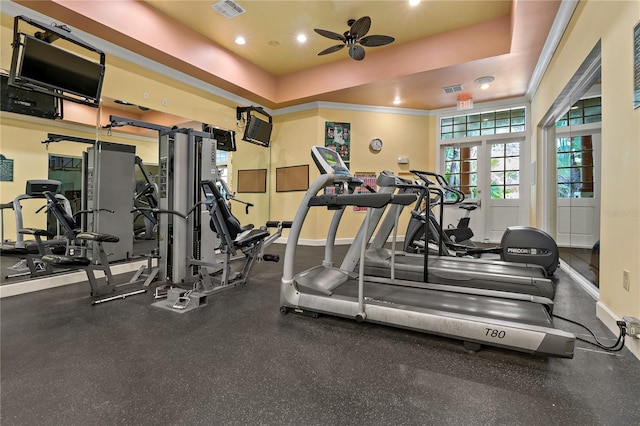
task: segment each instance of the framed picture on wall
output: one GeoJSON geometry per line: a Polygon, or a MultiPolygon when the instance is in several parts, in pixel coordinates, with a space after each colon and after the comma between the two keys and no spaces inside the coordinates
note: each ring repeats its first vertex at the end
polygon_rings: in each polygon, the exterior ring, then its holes
{"type": "Polygon", "coordinates": [[[633,46],[634,52],[633,51],[634,59],[634,84],[633,101],[633,105],[634,109],[640,107],[640,21],[635,25],[633,34],[634,40],[633,46]]]}
{"type": "Polygon", "coordinates": [[[0,154],[0,181],[13,181],[13,173],[14,175],[13,161],[12,159],[8,159],[3,155],[0,154]]]}
{"type": "Polygon", "coordinates": [[[344,162],[348,169],[350,165],[350,155],[351,151],[350,142],[351,138],[350,123],[325,122],[325,146],[339,153],[340,157],[344,162]]]}
{"type": "MultiPolygon", "coordinates": [[[[376,190],[378,189],[377,184],[377,173],[373,172],[354,172],[354,177],[363,181],[363,185],[357,188],[355,192],[358,193],[367,193],[370,191],[364,186],[367,185],[376,190]]],[[[354,212],[366,212],[368,208],[364,207],[354,206],[353,209],[354,212]]]]}

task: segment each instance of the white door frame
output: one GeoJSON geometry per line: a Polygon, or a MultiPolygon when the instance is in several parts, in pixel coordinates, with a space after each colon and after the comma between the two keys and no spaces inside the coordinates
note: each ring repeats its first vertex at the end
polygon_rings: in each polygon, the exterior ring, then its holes
{"type": "MultiPolygon", "coordinates": [[[[438,153],[438,173],[444,174],[444,148],[452,147],[478,146],[478,200],[480,200],[480,207],[471,213],[471,228],[474,233],[474,241],[498,243],[507,227],[513,225],[529,225],[529,213],[528,202],[530,195],[530,172],[528,167],[530,155],[530,150],[527,137],[525,132],[514,133],[465,138],[464,140],[451,141],[447,140],[440,141],[438,153]],[[511,200],[491,200],[490,195],[490,153],[491,145],[498,143],[508,143],[511,142],[520,142],[520,157],[519,198],[511,200]],[[505,215],[516,216],[496,218],[499,209],[504,209],[505,215]]],[[[465,211],[454,206],[450,206],[445,209],[445,227],[449,224],[457,224],[459,218],[465,215],[465,211]]]]}

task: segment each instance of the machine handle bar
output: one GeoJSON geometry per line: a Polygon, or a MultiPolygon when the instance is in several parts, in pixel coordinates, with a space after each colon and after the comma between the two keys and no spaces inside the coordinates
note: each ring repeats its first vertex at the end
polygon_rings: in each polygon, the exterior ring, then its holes
{"type": "MultiPolygon", "coordinates": [[[[131,210],[131,213],[135,213],[137,211],[141,212],[143,211],[147,211],[155,213],[162,213],[175,215],[184,218],[182,219],[186,219],[188,218],[188,214],[186,215],[180,212],[172,210],[167,210],[155,208],[138,207],[131,210]]],[[[194,209],[192,208],[189,213],[190,214],[194,209]]]]}
{"type": "Polygon", "coordinates": [[[445,200],[442,204],[457,204],[463,202],[465,198],[465,194],[461,191],[457,189],[450,186],[447,180],[443,175],[432,172],[429,172],[417,170],[411,170],[409,171],[424,180],[426,179],[431,184],[435,184],[426,177],[431,176],[435,178],[438,183],[444,190],[452,193],[456,196],[455,200],[445,200]]]}
{"type": "Polygon", "coordinates": [[[276,221],[269,221],[265,223],[268,228],[277,228],[280,226],[283,228],[291,228],[293,223],[292,221],[280,221],[282,222],[276,221]]]}
{"type": "Polygon", "coordinates": [[[80,215],[82,214],[86,214],[90,213],[93,214],[97,213],[101,211],[105,211],[110,213],[114,213],[114,210],[103,208],[101,208],[99,209],[80,210],[78,211],[72,216],[75,218],[80,215]]]}

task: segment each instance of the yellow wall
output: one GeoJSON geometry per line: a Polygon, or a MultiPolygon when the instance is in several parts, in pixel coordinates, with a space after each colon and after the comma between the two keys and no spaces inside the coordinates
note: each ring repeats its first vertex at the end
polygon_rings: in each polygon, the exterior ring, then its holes
{"type": "MultiPolygon", "coordinates": [[[[312,145],[324,145],[325,122],[350,122],[351,136],[350,168],[352,172],[371,172],[378,173],[386,169],[395,173],[406,172],[411,168],[422,169],[435,169],[435,117],[417,115],[320,108],[275,117],[274,140],[272,148],[272,188],[275,188],[275,168],[280,167],[306,164],[310,165],[310,183],[320,175],[311,159],[310,152],[312,145]],[[380,153],[372,153],[369,149],[369,141],[375,137],[382,138],[384,146],[380,153]],[[410,165],[398,165],[396,159],[401,156],[410,157],[410,165]]],[[[270,217],[275,220],[292,220],[305,192],[272,192],[270,217]]],[[[333,212],[320,208],[314,208],[310,212],[301,234],[301,239],[324,241],[333,212]]],[[[364,218],[364,213],[358,213],[349,208],[343,217],[337,238],[352,239],[364,218]]],[[[399,235],[404,235],[408,218],[408,212],[404,212],[399,227],[399,235]]]]}
{"type": "MultiPolygon", "coordinates": [[[[8,159],[14,160],[14,171],[13,182],[0,182],[0,199],[2,203],[8,203],[18,195],[25,192],[26,181],[30,179],[48,179],[48,154],[81,158],[83,151],[87,149],[89,145],[71,142],[51,143],[48,148],[40,142],[47,139],[47,133],[54,133],[96,140],[95,130],[85,126],[67,125],[61,122],[35,118],[27,119],[22,115],[2,112],[0,131],[0,153],[8,159]]],[[[136,155],[140,156],[145,162],[157,163],[157,145],[154,140],[147,140],[139,137],[131,138],[120,135],[110,136],[105,134],[100,136],[100,140],[136,146],[136,155]]],[[[44,204],[42,200],[26,200],[21,203],[23,207],[23,226],[41,228],[46,227],[46,216],[42,213],[38,214],[34,212],[44,204]]],[[[5,215],[5,238],[15,240],[16,236],[15,220],[11,210],[6,210],[5,215]]],[[[131,189],[133,197],[133,185],[131,189]]]]}
{"type": "MultiPolygon", "coordinates": [[[[351,122],[351,170],[359,172],[378,172],[387,169],[397,173],[412,168],[435,169],[435,118],[424,115],[397,114],[327,109],[314,109],[275,117],[271,150],[241,141],[242,123],[237,127],[235,112],[236,104],[206,92],[112,56],[108,56],[102,95],[112,99],[120,99],[193,122],[204,122],[237,131],[237,151],[232,156],[229,177],[232,190],[234,190],[238,170],[264,168],[268,170],[267,192],[263,194],[239,193],[237,198],[255,204],[247,216],[243,205],[234,204],[233,212],[243,224],[253,223],[258,227],[268,220],[292,220],[304,192],[275,193],[275,168],[310,163],[310,182],[319,174],[311,162],[310,151],[311,145],[324,144],[324,121],[351,122]],[[368,143],[375,136],[385,141],[382,152],[374,154],[368,150],[368,143]],[[400,166],[395,160],[400,156],[409,156],[411,164],[400,166]]],[[[86,146],[72,143],[51,144],[49,153],[38,143],[61,122],[29,118],[21,123],[21,115],[2,113],[2,141],[0,153],[16,160],[14,183],[1,183],[2,200],[8,200],[23,192],[25,179],[47,176],[47,153],[79,156],[86,146]]],[[[324,240],[330,215],[326,210],[313,209],[303,231],[302,238],[312,240],[324,240]]],[[[110,139],[103,130],[100,134],[100,139],[138,145],[138,154],[148,163],[157,163],[157,146],[152,142],[154,133],[147,132],[149,142],[118,140],[118,131],[110,139]]],[[[337,238],[352,238],[364,215],[349,211],[345,216],[337,238]]],[[[64,130],[59,133],[95,139],[95,128],[86,125],[74,127],[74,131],[64,130]]],[[[4,41],[11,38],[13,20],[3,15],[1,36],[4,41]]],[[[10,65],[10,49],[2,49],[0,66],[6,70],[10,65]]],[[[25,226],[42,226],[44,219],[24,216],[25,226]]],[[[403,236],[407,218],[406,213],[402,219],[399,234],[403,236]]],[[[15,233],[8,222],[7,235],[15,233]]]]}
{"type": "MultiPolygon", "coordinates": [[[[599,39],[601,39],[602,63],[602,163],[600,286],[600,301],[618,317],[625,315],[640,317],[640,199],[638,192],[640,180],[640,108],[632,109],[633,83],[633,28],[640,20],[640,1],[581,1],[578,6],[537,92],[534,97],[532,123],[537,124],[599,39]],[[623,268],[630,272],[630,291],[624,290],[622,286],[623,268]]],[[[539,143],[540,135],[532,134],[533,143],[539,143]]],[[[534,210],[540,216],[540,208],[534,210]]]]}
{"type": "MultiPolygon", "coordinates": [[[[107,56],[102,96],[113,99],[120,99],[180,118],[179,123],[166,123],[161,121],[158,114],[148,113],[142,120],[164,125],[180,124],[187,121],[204,122],[224,128],[238,131],[238,150],[232,157],[230,178],[232,185],[237,175],[237,169],[269,168],[269,150],[240,141],[242,127],[236,125],[236,105],[229,101],[112,56],[107,56]]],[[[26,179],[47,178],[48,153],[80,157],[86,145],[75,143],[63,143],[51,144],[48,152],[40,143],[49,132],[95,139],[96,131],[94,126],[77,124],[70,127],[59,120],[55,121],[2,112],[0,116],[0,153],[9,159],[14,159],[14,182],[0,182],[0,202],[8,202],[19,194],[24,193],[26,179]]],[[[233,211],[242,223],[254,223],[257,227],[269,218],[269,193],[262,194],[238,194],[238,198],[255,204],[247,216],[243,205],[236,205],[233,211]]],[[[105,131],[100,131],[100,139],[137,146],[137,154],[147,163],[157,163],[158,153],[156,132],[144,132],[148,140],[133,140],[119,136],[117,128],[110,138],[105,131]]],[[[27,200],[24,210],[24,226],[41,227],[45,224],[44,215],[33,216],[27,200]]],[[[0,35],[3,41],[11,40],[13,19],[3,15],[0,35]]],[[[0,68],[8,71],[10,67],[11,48],[2,48],[0,56],[0,68]]],[[[15,228],[12,214],[6,214],[5,238],[15,239],[15,228]]]]}

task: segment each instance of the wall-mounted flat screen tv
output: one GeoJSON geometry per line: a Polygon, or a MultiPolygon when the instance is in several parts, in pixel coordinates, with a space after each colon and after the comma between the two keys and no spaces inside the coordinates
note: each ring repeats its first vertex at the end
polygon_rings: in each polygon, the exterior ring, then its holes
{"type": "Polygon", "coordinates": [[[18,60],[12,63],[12,72],[14,79],[14,83],[42,91],[48,91],[66,99],[95,106],[99,103],[104,73],[104,65],[74,54],[30,35],[19,33],[20,41],[15,48],[19,50],[14,57],[18,60]]]}
{"type": "Polygon", "coordinates": [[[254,115],[249,115],[242,140],[246,141],[266,147],[269,147],[272,128],[272,123],[263,120],[254,115]]]}
{"type": "Polygon", "coordinates": [[[216,149],[223,151],[236,151],[235,131],[221,129],[207,124],[203,124],[203,131],[211,134],[216,141],[216,149]]]}

